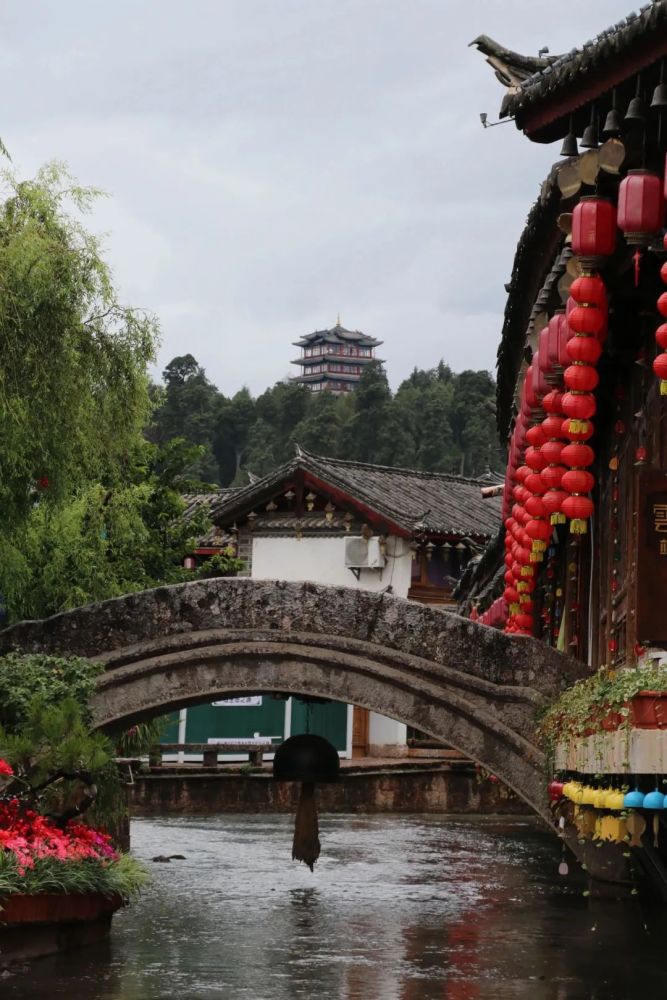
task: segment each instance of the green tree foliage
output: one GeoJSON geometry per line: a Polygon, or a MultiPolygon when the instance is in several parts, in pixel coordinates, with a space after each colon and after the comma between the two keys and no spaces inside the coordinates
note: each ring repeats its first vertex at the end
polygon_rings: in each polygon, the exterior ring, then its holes
{"type": "Polygon", "coordinates": [[[178,438],[160,447],[140,439],[135,443],[132,462],[128,461],[124,480],[109,486],[95,481],[80,485],[71,496],[56,504],[42,497],[1,545],[5,558],[0,560],[0,590],[4,595],[10,620],[43,617],[92,601],[101,600],[161,584],[180,582],[192,576],[182,568],[182,561],[209,524],[204,510],[187,522],[181,517],[185,506],[181,496],[195,486],[182,470],[195,464],[200,450],[178,438]]]}
{"type": "Polygon", "coordinates": [[[207,378],[204,370],[191,354],[172,359],[163,372],[164,389],[160,394],[153,392],[157,407],[150,437],[159,444],[165,444],[174,438],[183,438],[192,444],[200,446],[200,450],[188,469],[192,476],[205,481],[218,481],[218,463],[211,449],[220,398],[218,391],[207,378]]]}
{"type": "Polygon", "coordinates": [[[43,169],[34,180],[20,182],[10,174],[3,173],[6,196],[0,208],[0,430],[2,445],[0,452],[0,535],[29,515],[38,485],[56,502],[70,494],[82,483],[97,479],[110,481],[121,476],[129,447],[149,417],[147,363],[153,358],[157,332],[155,319],[119,304],[97,240],[81,224],[77,215],[88,209],[95,192],[74,185],[62,166],[52,165],[43,169]]]}
{"type": "Polygon", "coordinates": [[[296,444],[315,453],[358,461],[477,476],[490,469],[502,470],[504,461],[497,443],[495,424],[495,384],[488,371],[454,373],[442,360],[434,370],[415,369],[393,395],[380,364],[368,364],[355,392],[336,397],[326,392],[314,394],[301,384],[279,382],[254,399],[245,387],[228,399],[210,384],[194,357],[174,358],[166,370],[162,404],[155,414],[151,437],[164,442],[175,432],[207,448],[218,466],[208,477],[224,486],[247,484],[247,472],[261,476],[293,456],[296,444]]]}

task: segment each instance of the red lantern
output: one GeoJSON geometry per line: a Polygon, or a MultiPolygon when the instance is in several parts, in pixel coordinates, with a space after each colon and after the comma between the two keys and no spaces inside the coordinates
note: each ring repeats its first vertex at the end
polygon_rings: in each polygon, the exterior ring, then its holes
{"type": "Polygon", "coordinates": [[[566,348],[569,359],[573,362],[585,363],[593,365],[597,363],[602,353],[602,344],[597,338],[586,336],[573,336],[568,342],[566,348]]]}
{"type": "MultiPolygon", "coordinates": [[[[667,349],[667,323],[663,323],[657,328],[656,333],[656,340],[659,346],[665,350],[667,349]]],[[[544,420],[542,424],[544,430],[544,420]]]]}
{"type": "Polygon", "coordinates": [[[531,472],[530,468],[524,465],[518,468],[515,473],[515,479],[520,483],[524,483],[526,478],[531,472]]]}
{"type": "Polygon", "coordinates": [[[578,443],[572,443],[563,448],[561,455],[563,462],[572,468],[584,468],[592,464],[595,458],[595,454],[592,448],[586,444],[578,443]]]}
{"type": "Polygon", "coordinates": [[[526,502],[525,507],[527,512],[533,517],[544,517],[546,512],[541,498],[537,496],[531,496],[526,502]]]}
{"type": "Polygon", "coordinates": [[[562,404],[563,411],[567,416],[581,421],[587,420],[595,414],[596,410],[596,402],[593,395],[586,393],[567,392],[563,397],[562,404]]]}
{"type": "Polygon", "coordinates": [[[541,474],[542,481],[545,486],[547,491],[555,489],[560,486],[563,476],[566,470],[564,466],[558,464],[554,464],[547,467],[541,474]]]}
{"type": "Polygon", "coordinates": [[[658,309],[662,316],[667,317],[667,292],[663,292],[659,297],[657,301],[657,305],[658,309]]]}
{"type": "Polygon", "coordinates": [[[573,441],[585,441],[592,437],[594,430],[594,425],[589,421],[584,421],[572,419],[563,420],[562,427],[562,436],[573,441]]]}
{"type": "Polygon", "coordinates": [[[530,445],[538,449],[545,441],[545,436],[540,424],[529,427],[526,433],[526,438],[530,445]]]}
{"type": "Polygon", "coordinates": [[[523,631],[529,633],[532,631],[534,623],[534,619],[532,615],[519,613],[515,617],[516,625],[523,631]]]}
{"type": "Polygon", "coordinates": [[[534,472],[526,477],[525,482],[526,487],[532,494],[540,496],[545,492],[545,485],[539,473],[534,472]]]}
{"type": "Polygon", "coordinates": [[[569,294],[577,303],[600,306],[606,305],[607,300],[606,289],[604,283],[600,277],[596,275],[584,275],[575,279],[569,289],[569,294]]]}
{"type": "Polygon", "coordinates": [[[618,200],[618,226],[624,232],[627,243],[631,245],[648,246],[654,234],[662,228],[664,213],[664,203],[661,177],[644,169],[630,170],[620,185],[618,200]]]}
{"type": "Polygon", "coordinates": [[[562,502],[566,499],[567,495],[563,490],[553,488],[549,490],[544,494],[543,501],[545,508],[550,516],[551,524],[561,524],[565,522],[565,518],[561,511],[562,502]]]}
{"type": "Polygon", "coordinates": [[[655,359],[653,363],[653,369],[655,373],[660,380],[660,395],[667,395],[667,353],[660,353],[655,359]]]}
{"type": "Polygon", "coordinates": [[[549,440],[541,447],[541,453],[548,465],[556,464],[560,461],[563,445],[561,441],[555,440],[549,440]]]}
{"type": "Polygon", "coordinates": [[[564,474],[561,481],[561,485],[563,489],[572,494],[579,494],[588,493],[592,490],[595,483],[595,478],[591,473],[582,469],[571,469],[564,474]]]}
{"type": "Polygon", "coordinates": [[[584,364],[578,363],[568,367],[565,371],[564,376],[564,381],[567,388],[573,391],[580,392],[589,392],[595,389],[599,382],[599,376],[594,367],[584,364]]]}
{"type": "Polygon", "coordinates": [[[551,414],[543,420],[541,425],[545,435],[549,439],[555,439],[562,436],[562,428],[563,418],[555,414],[551,414]]]}
{"type": "Polygon", "coordinates": [[[584,334],[596,337],[601,333],[604,325],[604,315],[601,310],[595,307],[587,307],[577,305],[571,312],[568,317],[568,324],[571,331],[576,334],[584,334]]]}
{"type": "Polygon", "coordinates": [[[545,412],[549,414],[558,414],[562,413],[562,404],[563,394],[557,390],[553,390],[543,397],[542,405],[545,412]]]}
{"type": "Polygon", "coordinates": [[[525,462],[531,469],[531,470],[539,472],[543,469],[546,463],[538,448],[530,447],[526,450],[525,457],[525,462]]]}
{"type": "Polygon", "coordinates": [[[613,203],[595,196],[584,196],[574,208],[572,223],[572,246],[574,253],[584,259],[584,263],[589,266],[597,264],[600,258],[609,256],[614,253],[616,238],[616,213],[613,203]]]}
{"type": "Polygon", "coordinates": [[[587,530],[587,520],[592,514],[594,510],[594,503],[586,496],[573,495],[566,497],[562,504],[562,512],[571,520],[570,531],[575,534],[584,534],[587,530]]]}

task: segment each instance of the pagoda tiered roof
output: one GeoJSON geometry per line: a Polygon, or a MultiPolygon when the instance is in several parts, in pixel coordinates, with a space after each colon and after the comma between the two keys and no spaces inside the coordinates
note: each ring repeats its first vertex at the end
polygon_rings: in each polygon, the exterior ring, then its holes
{"type": "Polygon", "coordinates": [[[382,341],[367,335],[358,330],[352,331],[345,328],[338,322],[333,328],[311,332],[293,342],[294,346],[303,347],[311,347],[317,344],[342,344],[373,348],[382,344],[382,341]]]}

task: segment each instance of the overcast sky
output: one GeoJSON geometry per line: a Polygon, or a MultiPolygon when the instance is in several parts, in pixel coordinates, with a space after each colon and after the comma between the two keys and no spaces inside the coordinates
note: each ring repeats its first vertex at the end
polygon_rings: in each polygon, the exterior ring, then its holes
{"type": "Polygon", "coordinates": [[[3,110],[0,131],[18,173],[29,176],[48,159],[64,159],[81,182],[104,188],[112,197],[97,208],[91,224],[107,235],[107,251],[124,301],[154,310],[163,326],[158,371],[175,355],[192,352],[226,394],[245,384],[255,393],[289,374],[295,338],[340,321],[385,341],[381,353],[394,386],[416,365],[430,368],[442,357],[454,368],[493,368],[514,249],[528,211],[559,148],[532,145],[510,124],[483,131],[479,111],[495,121],[503,91],[483,57],[467,44],[482,32],[510,47],[534,55],[543,44],[555,53],[571,49],[629,12],[629,0],[345,0],[6,0],[0,8],[0,67],[3,110]]]}

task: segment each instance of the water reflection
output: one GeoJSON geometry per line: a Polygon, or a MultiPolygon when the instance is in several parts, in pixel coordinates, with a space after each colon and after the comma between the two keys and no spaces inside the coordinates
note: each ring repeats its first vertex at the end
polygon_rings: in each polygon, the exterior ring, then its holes
{"type": "Polygon", "coordinates": [[[529,824],[428,817],[322,817],[323,855],[314,874],[290,861],[291,823],[288,817],[229,816],[135,822],[133,831],[135,853],[146,859],[158,854],[185,853],[186,861],[151,866],[156,882],[140,903],[116,918],[110,944],[40,962],[1,981],[0,998],[66,997],[70,1000],[154,1000],[165,998],[253,1000],[380,1000],[584,1000],[624,1000],[666,993],[667,982],[661,948],[667,932],[667,911],[645,909],[639,904],[593,903],[582,896],[583,884],[558,880],[558,843],[529,824]]]}

